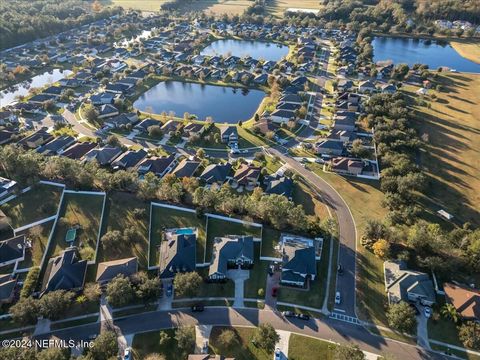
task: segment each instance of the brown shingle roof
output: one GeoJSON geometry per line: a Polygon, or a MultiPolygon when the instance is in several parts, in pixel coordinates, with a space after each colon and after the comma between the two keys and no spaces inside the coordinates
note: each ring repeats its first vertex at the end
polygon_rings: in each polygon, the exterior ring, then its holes
{"type": "Polygon", "coordinates": [[[480,291],[460,286],[450,283],[444,283],[444,290],[448,301],[453,304],[459,314],[464,318],[469,319],[473,319],[475,318],[480,320],[480,291]]]}

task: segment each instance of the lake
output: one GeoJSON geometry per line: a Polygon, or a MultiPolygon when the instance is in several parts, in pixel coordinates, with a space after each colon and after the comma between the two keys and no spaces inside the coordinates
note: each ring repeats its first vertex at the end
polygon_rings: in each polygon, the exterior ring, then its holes
{"type": "Polygon", "coordinates": [[[29,94],[29,89],[43,87],[49,84],[55,83],[73,73],[69,70],[55,69],[33,77],[30,80],[22,82],[11,87],[0,91],[0,107],[8,105],[15,101],[17,96],[25,96],[29,94]]]}
{"type": "Polygon", "coordinates": [[[179,117],[183,117],[183,113],[187,112],[198,117],[199,120],[204,120],[210,115],[216,123],[231,123],[233,124],[250,119],[254,114],[265,95],[263,91],[192,83],[176,81],[166,81],[158,84],[147,91],[136,100],[133,105],[138,110],[160,114],[164,111],[168,113],[172,111],[179,117]]]}
{"type": "Polygon", "coordinates": [[[471,72],[480,73],[480,65],[463,57],[448,43],[440,43],[433,41],[429,43],[424,40],[408,38],[380,37],[375,37],[372,44],[374,51],[374,61],[392,60],[396,64],[405,63],[411,66],[416,63],[427,64],[431,70],[443,66],[451,68],[461,72],[471,72]]]}
{"type": "Polygon", "coordinates": [[[213,42],[208,46],[202,50],[201,54],[209,56],[218,55],[228,55],[228,54],[240,57],[250,56],[255,59],[263,59],[267,61],[278,61],[283,57],[287,55],[290,47],[279,44],[267,42],[226,39],[224,40],[218,40],[213,42]]]}

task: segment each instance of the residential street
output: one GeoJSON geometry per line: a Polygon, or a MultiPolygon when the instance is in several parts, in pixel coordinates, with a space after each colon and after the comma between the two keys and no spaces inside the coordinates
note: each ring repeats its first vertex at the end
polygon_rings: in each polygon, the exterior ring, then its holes
{"type": "MultiPolygon", "coordinates": [[[[311,336],[340,343],[347,342],[359,345],[362,350],[378,354],[387,353],[398,359],[447,359],[447,357],[432,353],[427,353],[422,349],[416,346],[385,339],[371,334],[362,327],[328,319],[303,321],[298,319],[286,319],[276,312],[251,308],[236,309],[223,307],[207,308],[204,312],[196,313],[182,310],[158,311],[134,315],[113,321],[125,336],[130,334],[188,325],[249,326],[256,326],[261,323],[270,323],[277,329],[311,336]]],[[[50,335],[54,335],[62,339],[84,340],[100,332],[100,322],[95,324],[83,325],[73,328],[51,332],[50,335]]],[[[38,338],[46,338],[48,335],[43,335],[38,338]]]]}

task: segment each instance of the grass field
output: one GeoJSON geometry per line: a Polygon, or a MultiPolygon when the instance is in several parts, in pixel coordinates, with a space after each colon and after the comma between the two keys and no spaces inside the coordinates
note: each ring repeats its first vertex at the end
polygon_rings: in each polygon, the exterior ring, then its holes
{"type": "Polygon", "coordinates": [[[443,91],[430,90],[430,94],[435,94],[437,98],[434,102],[427,100],[431,107],[415,105],[414,101],[416,88],[408,85],[404,90],[415,110],[415,126],[426,141],[420,159],[422,168],[428,178],[428,188],[423,200],[425,207],[433,212],[440,209],[444,209],[455,217],[459,223],[470,222],[476,225],[480,225],[480,90],[480,75],[447,74],[439,76],[438,83],[442,86],[443,91]]]}
{"type": "Polygon", "coordinates": [[[319,6],[320,1],[316,0],[271,0],[267,6],[267,11],[271,14],[278,17],[283,17],[285,10],[289,8],[295,8],[316,9],[320,9],[320,4],[319,6]]]}
{"type": "Polygon", "coordinates": [[[76,238],[72,244],[78,247],[82,259],[93,260],[95,256],[98,234],[100,230],[100,221],[102,213],[104,199],[103,195],[65,193],[62,204],[62,206],[52,240],[52,246],[50,250],[51,256],[57,256],[66,248],[71,245],[65,241],[65,236],[69,228],[73,226],[80,226],[76,233],[76,238]]]}
{"type": "MultiPolygon", "coordinates": [[[[203,11],[209,14],[220,15],[220,14],[241,15],[252,2],[252,0],[204,0],[200,1],[197,1],[187,5],[184,8],[185,11],[203,11]]],[[[143,11],[159,11],[162,4],[169,0],[104,0],[101,2],[105,5],[114,6],[120,6],[126,9],[130,8],[143,11]]]]}
{"type": "Polygon", "coordinates": [[[28,251],[26,251],[25,258],[23,262],[19,263],[18,268],[21,269],[29,268],[33,266],[40,266],[43,255],[47,248],[48,239],[53,227],[54,220],[50,221],[39,225],[21,232],[22,234],[26,234],[28,239],[32,244],[32,248],[28,251]]]}
{"type": "Polygon", "coordinates": [[[267,270],[269,265],[269,261],[263,261],[259,259],[260,255],[260,244],[255,242],[254,247],[254,256],[255,262],[249,274],[249,279],[246,280],[244,284],[244,296],[247,298],[259,298],[263,299],[264,297],[258,296],[258,290],[262,288],[265,292],[266,288],[267,270]]]}
{"type": "MultiPolygon", "coordinates": [[[[174,339],[175,333],[174,329],[163,330],[169,335],[169,340],[160,346],[160,331],[155,331],[137,334],[134,336],[132,345],[134,358],[137,359],[145,359],[149,354],[157,353],[164,356],[166,360],[183,360],[185,358],[178,349],[177,341],[174,339]]],[[[193,348],[189,353],[193,353],[193,348]]]]}
{"type": "Polygon", "coordinates": [[[280,253],[274,248],[278,245],[281,233],[281,232],[275,229],[268,227],[264,227],[262,233],[262,240],[261,255],[267,257],[280,257],[280,253]]]}
{"type": "Polygon", "coordinates": [[[235,328],[215,326],[212,330],[209,343],[210,349],[214,354],[220,354],[226,357],[232,357],[238,360],[272,360],[273,355],[267,353],[263,350],[254,346],[251,342],[252,337],[254,332],[254,328],[245,328],[235,327],[235,328]],[[227,329],[233,330],[236,336],[236,344],[226,347],[219,343],[218,338],[222,331],[227,329]]]}
{"type": "Polygon", "coordinates": [[[468,59],[477,63],[480,63],[480,42],[476,41],[451,41],[450,43],[455,50],[462,56],[468,59]]]}
{"type": "Polygon", "coordinates": [[[105,209],[103,226],[102,230],[102,234],[108,231],[117,230],[122,232],[126,229],[132,227],[138,231],[138,237],[135,242],[130,243],[120,249],[110,249],[106,252],[101,245],[99,247],[98,262],[125,258],[133,256],[137,257],[141,268],[146,269],[148,262],[148,225],[149,203],[143,201],[139,199],[133,194],[122,192],[114,192],[108,196],[105,209]],[[134,215],[135,209],[137,209],[145,211],[145,216],[139,218],[134,215]]]}
{"type": "Polygon", "coordinates": [[[334,352],[335,346],[328,342],[316,339],[295,334],[291,334],[289,342],[289,349],[288,358],[292,360],[314,360],[318,359],[327,360],[334,360],[334,352]]]}
{"type": "Polygon", "coordinates": [[[169,0],[104,0],[100,1],[105,5],[116,6],[120,6],[126,9],[130,9],[130,8],[143,11],[159,11],[162,4],[169,0]]]}
{"type": "Polygon", "coordinates": [[[158,249],[162,236],[162,229],[167,228],[171,228],[194,227],[198,229],[198,234],[196,246],[196,263],[203,263],[205,260],[206,228],[206,217],[204,216],[198,218],[195,213],[178,210],[157,206],[153,206],[152,209],[150,244],[149,265],[152,266],[159,264],[159,253],[158,249]]]}
{"type": "Polygon", "coordinates": [[[208,217],[207,230],[206,255],[206,262],[210,262],[212,257],[213,245],[215,237],[219,237],[227,235],[251,235],[257,238],[261,238],[262,228],[225,220],[208,217]]]}
{"type": "MultiPolygon", "coordinates": [[[[322,171],[320,166],[316,164],[312,164],[308,167],[333,186],[342,196],[350,208],[354,217],[357,229],[357,241],[359,242],[368,219],[383,219],[387,212],[381,205],[383,194],[378,188],[379,184],[374,181],[364,181],[351,178],[346,178],[330,173],[326,173],[322,171]]],[[[362,319],[386,324],[384,309],[386,298],[384,290],[383,267],[383,262],[359,244],[357,255],[357,268],[359,280],[357,283],[357,309],[359,317],[362,319]]]]}
{"type": "Polygon", "coordinates": [[[10,218],[12,227],[17,228],[37,221],[46,218],[50,217],[56,214],[59,204],[63,188],[56,186],[41,184],[37,184],[30,190],[20,195],[7,203],[0,206],[0,209],[10,218]]]}

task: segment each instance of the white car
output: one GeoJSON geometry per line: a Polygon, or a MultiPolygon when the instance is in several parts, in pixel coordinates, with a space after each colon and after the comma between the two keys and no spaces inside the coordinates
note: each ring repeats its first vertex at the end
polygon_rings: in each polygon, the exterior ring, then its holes
{"type": "Polygon", "coordinates": [[[424,308],[424,314],[426,318],[430,318],[431,317],[432,311],[430,307],[426,306],[424,308]]]}
{"type": "Polygon", "coordinates": [[[335,304],[340,304],[341,302],[341,297],[340,292],[337,291],[335,295],[335,304]]]}
{"type": "Polygon", "coordinates": [[[274,360],[280,360],[281,358],[281,352],[280,348],[276,348],[274,355],[275,355],[274,358],[274,360]]]}
{"type": "Polygon", "coordinates": [[[130,360],[132,359],[131,352],[132,354],[132,349],[129,347],[127,347],[124,352],[124,355],[123,359],[126,360],[130,360]]]}

